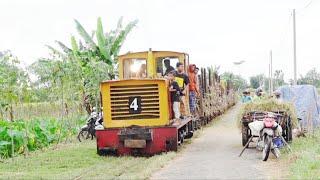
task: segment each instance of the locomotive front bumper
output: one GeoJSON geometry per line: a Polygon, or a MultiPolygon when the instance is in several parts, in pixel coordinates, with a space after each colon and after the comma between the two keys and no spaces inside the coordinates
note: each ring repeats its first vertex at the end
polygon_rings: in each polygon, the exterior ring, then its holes
{"type": "Polygon", "coordinates": [[[147,143],[147,141],[152,141],[152,130],[147,128],[126,128],[121,130],[120,129],[118,136],[120,141],[124,143],[124,147],[129,148],[145,148],[147,143]]]}
{"type": "Polygon", "coordinates": [[[178,132],[176,127],[172,126],[165,126],[161,127],[150,127],[146,128],[142,127],[120,128],[114,128],[99,130],[96,131],[97,143],[97,148],[98,154],[104,155],[111,151],[112,154],[123,155],[129,155],[133,154],[137,152],[142,155],[151,155],[158,154],[162,152],[173,151],[177,150],[177,146],[178,141],[177,136],[178,132]]]}

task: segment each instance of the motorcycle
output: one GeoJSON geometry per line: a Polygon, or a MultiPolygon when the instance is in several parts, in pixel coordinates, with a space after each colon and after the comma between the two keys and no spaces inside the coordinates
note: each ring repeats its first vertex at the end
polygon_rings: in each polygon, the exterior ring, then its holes
{"type": "Polygon", "coordinates": [[[282,130],[281,126],[276,123],[275,117],[272,113],[268,113],[262,122],[263,122],[263,128],[261,129],[259,137],[257,143],[257,149],[261,151],[262,149],[262,157],[263,161],[267,161],[270,153],[270,151],[274,154],[276,158],[279,158],[281,154],[279,148],[283,147],[282,137],[281,139],[282,130]]]}
{"type": "Polygon", "coordinates": [[[102,113],[98,113],[94,111],[93,111],[88,118],[87,121],[86,125],[82,126],[79,132],[77,137],[80,142],[83,140],[89,139],[91,136],[91,139],[92,141],[94,137],[95,139],[96,134],[95,136],[96,129],[100,129],[104,127],[102,126],[103,118],[102,113]]]}

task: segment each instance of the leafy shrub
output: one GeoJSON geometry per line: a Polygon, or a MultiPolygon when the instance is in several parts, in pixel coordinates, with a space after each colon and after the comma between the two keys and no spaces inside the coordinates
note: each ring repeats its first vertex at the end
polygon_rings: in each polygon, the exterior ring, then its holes
{"type": "Polygon", "coordinates": [[[46,147],[53,143],[57,143],[60,140],[65,138],[74,134],[78,131],[78,126],[76,125],[69,127],[62,121],[55,119],[32,119],[34,120],[26,121],[21,120],[12,122],[0,120],[0,157],[12,157],[12,147],[15,153],[23,153],[27,151],[32,151],[46,147]]]}

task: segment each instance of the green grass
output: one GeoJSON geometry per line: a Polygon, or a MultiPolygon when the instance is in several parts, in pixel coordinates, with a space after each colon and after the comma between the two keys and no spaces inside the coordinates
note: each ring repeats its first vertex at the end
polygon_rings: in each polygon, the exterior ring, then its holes
{"type": "Polygon", "coordinates": [[[90,178],[105,179],[146,179],[156,170],[160,168],[176,156],[175,152],[166,153],[148,158],[144,157],[133,157],[129,156],[121,157],[101,157],[96,154],[95,141],[90,142],[62,144],[56,149],[51,148],[44,151],[43,152],[39,151],[33,153],[28,157],[21,156],[13,159],[9,159],[5,162],[0,164],[0,179],[60,179],[86,179],[90,178]]]}
{"type": "Polygon", "coordinates": [[[184,150],[195,139],[203,134],[203,130],[215,124],[221,117],[218,117],[204,128],[195,132],[193,139],[186,140],[183,146],[179,147],[178,152],[171,152],[153,156],[148,158],[146,157],[137,157],[127,156],[119,157],[107,156],[103,157],[96,154],[96,145],[95,141],[79,142],[60,144],[56,147],[52,146],[46,149],[33,152],[32,151],[28,157],[20,156],[11,159],[7,159],[2,164],[0,161],[0,179],[90,179],[147,179],[155,172],[175,158],[179,152],[184,150]]]}
{"type": "Polygon", "coordinates": [[[133,156],[116,157],[108,156],[104,157],[96,155],[96,145],[95,141],[89,141],[81,143],[77,142],[63,144],[60,144],[56,147],[52,146],[43,150],[38,150],[31,152],[29,156],[25,157],[21,155],[12,159],[7,159],[3,162],[0,161],[0,179],[147,179],[155,172],[175,158],[179,152],[184,150],[195,139],[203,134],[204,130],[218,122],[221,117],[221,115],[212,121],[205,127],[200,130],[197,130],[193,138],[186,140],[184,144],[179,148],[178,152],[171,152],[153,156],[148,158],[144,157],[131,157],[133,156]]]}
{"type": "Polygon", "coordinates": [[[295,139],[291,145],[292,150],[293,152],[287,155],[289,160],[289,173],[290,179],[320,179],[320,131],[318,131],[313,134],[306,135],[308,136],[295,139]]]}

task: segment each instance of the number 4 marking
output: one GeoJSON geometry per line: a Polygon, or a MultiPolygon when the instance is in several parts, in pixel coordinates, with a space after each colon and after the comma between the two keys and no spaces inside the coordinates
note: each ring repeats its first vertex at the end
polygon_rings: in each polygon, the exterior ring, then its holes
{"type": "Polygon", "coordinates": [[[139,107],[138,104],[138,102],[137,98],[134,98],[134,99],[130,105],[131,106],[129,107],[135,111],[137,111],[139,107]]]}

